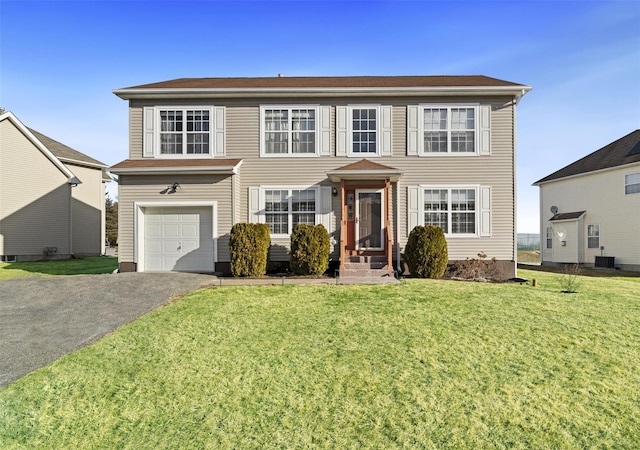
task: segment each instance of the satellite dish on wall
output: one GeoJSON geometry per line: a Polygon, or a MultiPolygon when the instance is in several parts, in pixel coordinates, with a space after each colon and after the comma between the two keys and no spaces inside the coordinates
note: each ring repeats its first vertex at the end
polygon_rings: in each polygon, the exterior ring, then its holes
{"type": "Polygon", "coordinates": [[[551,206],[550,210],[552,214],[556,215],[558,211],[558,207],[556,206],[551,206]]]}

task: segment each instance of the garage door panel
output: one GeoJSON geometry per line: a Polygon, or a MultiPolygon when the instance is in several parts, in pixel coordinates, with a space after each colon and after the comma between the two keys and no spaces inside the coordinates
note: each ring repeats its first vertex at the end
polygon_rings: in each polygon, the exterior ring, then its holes
{"type": "Polygon", "coordinates": [[[144,269],[156,271],[178,270],[185,271],[214,271],[213,220],[211,207],[194,208],[168,207],[166,208],[147,208],[145,212],[145,260],[144,269]]]}

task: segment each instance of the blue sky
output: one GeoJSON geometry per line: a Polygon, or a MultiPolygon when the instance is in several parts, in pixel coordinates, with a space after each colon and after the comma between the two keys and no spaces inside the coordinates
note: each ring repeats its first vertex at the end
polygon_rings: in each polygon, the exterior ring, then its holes
{"type": "Polygon", "coordinates": [[[427,2],[319,2],[307,1],[287,2],[53,1],[45,2],[0,0],[0,106],[13,112],[24,124],[110,165],[128,157],[127,103],[111,93],[113,89],[182,77],[273,76],[282,73],[289,76],[392,75],[485,75],[532,86],[533,90],[520,103],[517,116],[518,232],[539,232],[538,190],[531,183],[640,127],[640,1],[469,2],[461,1],[427,2]]]}

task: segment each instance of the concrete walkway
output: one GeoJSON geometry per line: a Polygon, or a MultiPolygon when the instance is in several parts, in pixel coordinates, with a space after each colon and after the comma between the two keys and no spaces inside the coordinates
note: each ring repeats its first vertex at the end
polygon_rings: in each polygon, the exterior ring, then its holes
{"type": "Polygon", "coordinates": [[[171,297],[192,291],[202,286],[215,284],[216,278],[208,275],[177,273],[124,273],[120,274],[19,278],[0,282],[0,387],[9,384],[21,377],[97,340],[116,329],[167,302],[171,297]]]}

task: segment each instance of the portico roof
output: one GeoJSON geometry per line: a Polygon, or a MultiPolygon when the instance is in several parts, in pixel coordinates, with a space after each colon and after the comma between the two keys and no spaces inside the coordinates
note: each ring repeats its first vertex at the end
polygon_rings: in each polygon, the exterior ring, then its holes
{"type": "Polygon", "coordinates": [[[388,179],[393,182],[397,182],[403,174],[403,170],[380,164],[366,159],[361,160],[326,172],[328,178],[333,182],[338,182],[342,180],[384,180],[388,179]]]}

